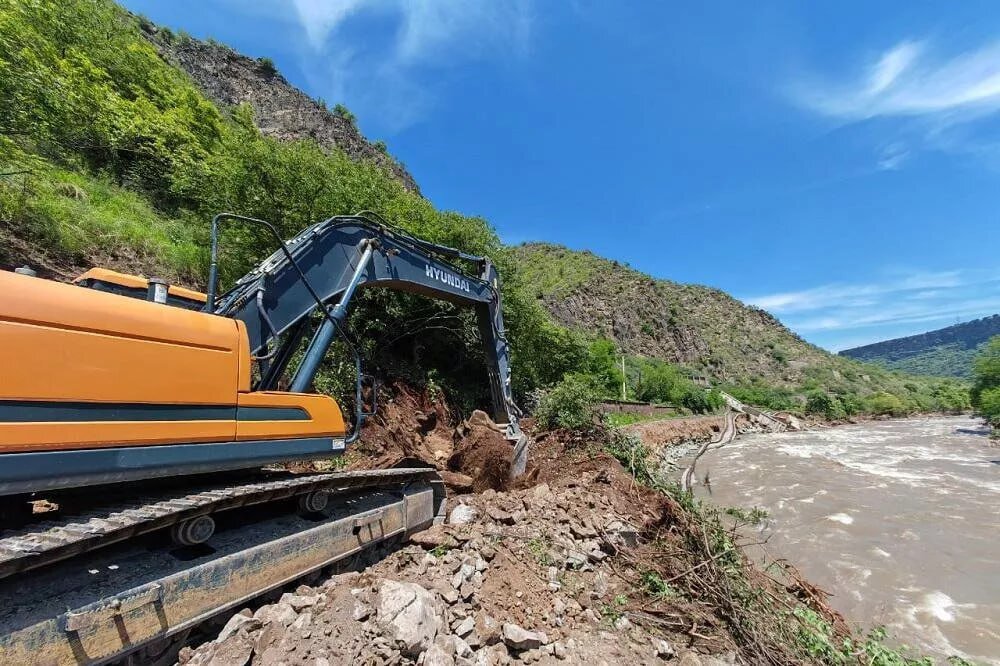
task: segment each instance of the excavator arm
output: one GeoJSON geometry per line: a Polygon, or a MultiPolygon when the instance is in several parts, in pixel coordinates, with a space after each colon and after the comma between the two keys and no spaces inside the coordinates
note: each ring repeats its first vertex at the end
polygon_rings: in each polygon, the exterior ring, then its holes
{"type": "Polygon", "coordinates": [[[423,241],[362,215],[333,217],[306,228],[245,276],[216,301],[214,290],[218,225],[228,220],[254,221],[273,228],[262,221],[223,213],[213,221],[213,268],[205,310],[244,322],[252,355],[261,363],[261,375],[256,390],[274,390],[311,326],[316,312],[323,312],[291,381],[291,391],[308,391],[327,349],[343,328],[353,295],[359,288],[380,287],[414,293],[475,308],[485,352],[494,421],[506,425],[508,439],[523,444],[518,424],[520,413],[512,398],[509,344],[505,335],[498,273],[489,258],[465,254],[456,249],[423,241]],[[448,260],[463,260],[477,267],[478,276],[469,276],[448,260]]]}

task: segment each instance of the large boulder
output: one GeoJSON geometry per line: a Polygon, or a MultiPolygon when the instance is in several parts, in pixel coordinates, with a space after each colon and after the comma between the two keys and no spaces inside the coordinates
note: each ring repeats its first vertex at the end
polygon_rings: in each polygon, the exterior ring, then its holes
{"type": "Polygon", "coordinates": [[[385,580],[379,585],[376,603],[376,620],[383,633],[394,641],[402,652],[413,658],[429,648],[443,625],[442,608],[433,594],[418,584],[385,580]]]}

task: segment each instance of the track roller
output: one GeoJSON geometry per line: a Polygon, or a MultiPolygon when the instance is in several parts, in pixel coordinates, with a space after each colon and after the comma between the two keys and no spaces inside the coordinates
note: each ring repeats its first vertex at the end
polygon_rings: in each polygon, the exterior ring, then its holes
{"type": "Polygon", "coordinates": [[[303,494],[298,497],[298,507],[300,512],[308,514],[311,513],[318,513],[324,510],[328,504],[329,500],[329,493],[321,490],[303,494]]]}
{"type": "Polygon", "coordinates": [[[171,527],[171,537],[174,543],[183,546],[190,546],[203,543],[209,539],[214,534],[215,526],[215,521],[210,515],[201,515],[179,522],[171,527]]]}

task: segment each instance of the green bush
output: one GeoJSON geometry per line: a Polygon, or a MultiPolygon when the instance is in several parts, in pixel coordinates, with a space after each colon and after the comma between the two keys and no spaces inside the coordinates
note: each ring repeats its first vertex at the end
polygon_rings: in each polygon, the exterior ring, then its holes
{"type": "Polygon", "coordinates": [[[822,416],[829,420],[838,420],[847,417],[847,411],[839,398],[830,395],[822,391],[813,391],[806,395],[806,402],[805,409],[807,413],[822,416]]]}
{"type": "Polygon", "coordinates": [[[994,387],[982,391],[979,396],[978,403],[978,413],[984,417],[994,428],[1000,428],[1000,387],[994,387]]]}
{"type": "Polygon", "coordinates": [[[560,382],[545,393],[539,402],[536,415],[540,424],[548,428],[560,427],[575,430],[586,430],[592,428],[598,415],[596,405],[598,398],[591,378],[578,374],[568,374],[560,382]]]}
{"type": "Polygon", "coordinates": [[[867,397],[865,402],[866,406],[866,411],[874,415],[880,415],[901,416],[906,414],[908,410],[902,401],[895,395],[885,392],[880,392],[867,397]]]}
{"type": "Polygon", "coordinates": [[[993,388],[1000,387],[1000,336],[994,336],[989,340],[975,359],[973,367],[973,385],[970,392],[972,405],[981,409],[981,397],[983,392],[993,388]]]}
{"type": "Polygon", "coordinates": [[[257,59],[257,70],[266,77],[274,77],[278,72],[277,67],[272,59],[268,57],[261,57],[257,59]]]}

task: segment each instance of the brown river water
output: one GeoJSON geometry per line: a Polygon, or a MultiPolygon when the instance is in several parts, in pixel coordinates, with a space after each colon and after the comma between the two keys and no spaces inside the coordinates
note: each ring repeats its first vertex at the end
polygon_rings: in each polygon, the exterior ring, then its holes
{"type": "Polygon", "coordinates": [[[812,582],[834,595],[829,603],[862,629],[883,624],[889,632],[889,644],[910,646],[937,659],[955,654],[983,663],[1000,665],[1000,447],[991,446],[984,427],[968,417],[941,417],[866,423],[813,431],[746,436],[721,449],[710,451],[699,461],[697,477],[709,474],[711,491],[699,484],[695,493],[722,506],[764,507],[771,515],[760,529],[767,538],[767,556],[789,559],[812,582]]]}

